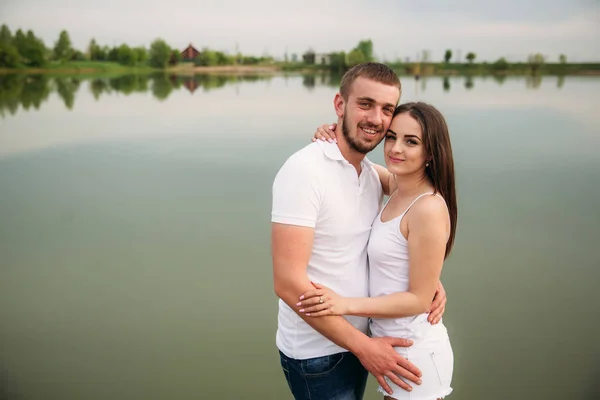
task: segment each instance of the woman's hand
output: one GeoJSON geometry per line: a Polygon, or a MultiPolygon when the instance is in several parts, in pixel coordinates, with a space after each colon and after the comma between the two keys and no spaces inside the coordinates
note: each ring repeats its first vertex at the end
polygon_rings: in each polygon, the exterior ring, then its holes
{"type": "Polygon", "coordinates": [[[315,317],[338,315],[343,315],[347,314],[350,299],[341,296],[337,294],[330,289],[317,283],[313,283],[316,289],[308,291],[300,297],[300,301],[296,305],[300,312],[308,316],[315,317]]]}
{"type": "Polygon", "coordinates": [[[331,143],[337,143],[336,134],[335,130],[337,126],[335,123],[330,125],[325,124],[317,128],[317,130],[314,135],[312,139],[313,143],[317,140],[327,141],[331,143]]]}
{"type": "Polygon", "coordinates": [[[429,311],[428,320],[432,325],[439,323],[442,317],[445,312],[445,308],[447,300],[446,292],[441,282],[438,282],[438,286],[436,290],[432,304],[429,311]]]}

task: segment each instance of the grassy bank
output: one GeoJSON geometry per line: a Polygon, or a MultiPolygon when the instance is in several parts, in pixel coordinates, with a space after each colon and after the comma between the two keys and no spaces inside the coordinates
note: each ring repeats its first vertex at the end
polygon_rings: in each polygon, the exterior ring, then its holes
{"type": "Polygon", "coordinates": [[[196,66],[192,62],[188,63],[182,63],[176,66],[168,68],[166,71],[170,73],[185,74],[185,75],[192,74],[206,74],[210,73],[227,74],[249,74],[272,73],[277,72],[282,70],[276,65],[271,64],[265,65],[266,64],[248,65],[232,65],[210,66],[196,66]]]}
{"type": "Polygon", "coordinates": [[[97,74],[106,75],[115,74],[115,75],[128,73],[139,74],[154,72],[158,70],[148,66],[137,66],[133,67],[127,66],[114,62],[90,61],[71,61],[65,63],[49,64],[43,67],[35,68],[27,67],[11,68],[13,69],[4,68],[0,68],[0,73],[6,74],[10,73],[27,74],[54,74],[58,75],[62,74],[69,75],[73,74],[92,75],[97,74]]]}
{"type": "Polygon", "coordinates": [[[22,67],[9,69],[7,68],[0,68],[0,74],[37,74],[60,75],[81,75],[86,76],[103,75],[144,74],[163,71],[168,73],[189,75],[194,74],[216,73],[231,74],[241,74],[274,73],[282,69],[275,65],[234,65],[212,66],[196,66],[192,63],[181,63],[175,66],[169,67],[163,70],[145,66],[130,67],[114,62],[88,61],[73,61],[59,64],[50,64],[41,68],[36,68],[22,67]]]}
{"type": "Polygon", "coordinates": [[[484,63],[420,63],[390,64],[390,66],[402,74],[423,75],[533,75],[600,75],[600,63],[589,63],[567,64],[551,63],[538,65],[534,65],[527,63],[484,63]]]}
{"type": "MultiPolygon", "coordinates": [[[[533,66],[527,63],[485,63],[387,63],[392,68],[401,75],[439,75],[443,76],[450,75],[530,75],[534,74],[549,75],[600,75],[600,63],[578,63],[566,64],[552,63],[533,66]]],[[[344,73],[344,68],[338,68],[326,65],[320,65],[296,63],[278,63],[278,67],[284,71],[310,73],[321,73],[327,71],[337,73],[344,73]]]]}

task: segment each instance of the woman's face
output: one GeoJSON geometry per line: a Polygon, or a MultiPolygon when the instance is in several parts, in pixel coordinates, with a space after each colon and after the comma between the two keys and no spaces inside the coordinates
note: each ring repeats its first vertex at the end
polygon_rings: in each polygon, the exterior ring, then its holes
{"type": "Polygon", "coordinates": [[[395,116],[386,135],[384,145],[384,156],[386,165],[389,171],[394,174],[400,176],[405,175],[424,174],[425,165],[427,158],[423,141],[423,133],[419,123],[407,112],[395,116]]]}

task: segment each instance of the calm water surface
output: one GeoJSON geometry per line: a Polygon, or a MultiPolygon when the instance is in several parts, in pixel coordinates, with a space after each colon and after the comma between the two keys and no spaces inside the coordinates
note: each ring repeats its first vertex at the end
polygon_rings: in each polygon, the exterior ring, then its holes
{"type": "MultiPolygon", "coordinates": [[[[289,155],[309,142],[316,125],[334,120],[332,101],[338,82],[330,77],[287,76],[174,78],[160,76],[150,79],[131,77],[93,79],[0,77],[0,399],[112,399],[291,398],[279,365],[275,342],[277,302],[272,288],[269,246],[270,190],[275,173],[289,155]]],[[[455,351],[454,399],[590,399],[600,397],[600,301],[596,298],[600,279],[598,243],[600,238],[600,78],[586,77],[505,78],[429,78],[418,82],[403,76],[403,101],[422,100],[436,105],[447,117],[453,142],[459,191],[459,223],[455,249],[442,274],[450,298],[445,319],[455,351]]],[[[375,380],[370,379],[366,399],[377,399],[375,380]]],[[[381,146],[369,158],[382,163],[381,146]]]]}

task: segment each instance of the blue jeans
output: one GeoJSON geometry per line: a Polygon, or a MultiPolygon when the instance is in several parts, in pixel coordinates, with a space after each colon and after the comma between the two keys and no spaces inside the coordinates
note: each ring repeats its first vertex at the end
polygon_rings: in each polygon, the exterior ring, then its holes
{"type": "Polygon", "coordinates": [[[300,360],[289,358],[280,352],[281,365],[290,389],[296,400],[361,400],[364,394],[368,373],[355,355],[349,352],[344,352],[322,357],[300,360]]]}

